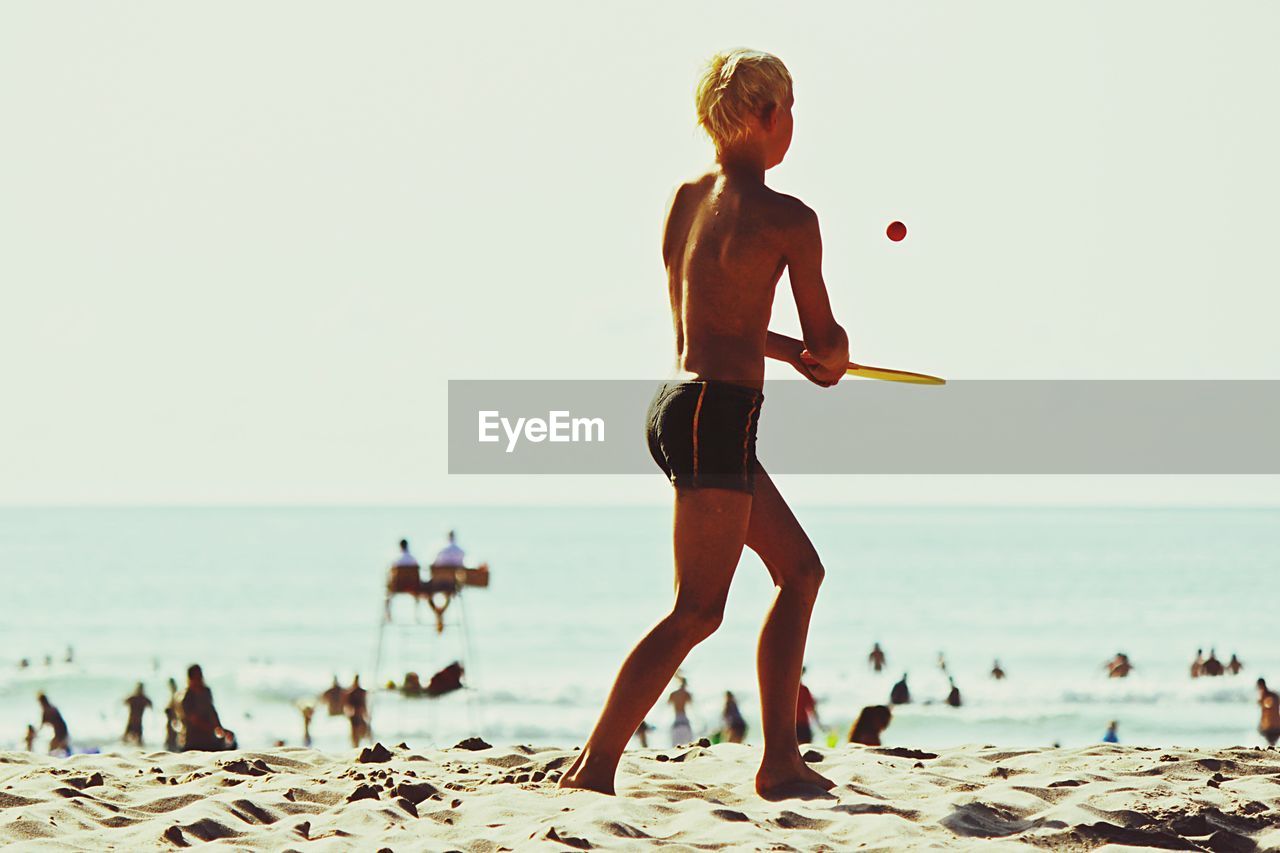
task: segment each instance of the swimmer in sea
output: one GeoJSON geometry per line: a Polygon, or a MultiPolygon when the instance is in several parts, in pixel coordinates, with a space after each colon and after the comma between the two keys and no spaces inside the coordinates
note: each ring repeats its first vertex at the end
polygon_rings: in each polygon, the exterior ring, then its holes
{"type": "Polygon", "coordinates": [[[907,704],[911,702],[910,694],[907,683],[907,673],[903,673],[901,680],[893,685],[891,690],[890,701],[891,705],[896,705],[907,704]]]}
{"type": "Polygon", "coordinates": [[[353,677],[352,686],[344,693],[343,709],[350,722],[352,747],[357,747],[369,734],[368,704],[367,692],[360,684],[359,675],[353,677]]]}
{"type": "Polygon", "coordinates": [[[315,708],[314,704],[307,702],[299,705],[303,726],[303,747],[310,747],[312,744],[312,738],[310,728],[315,708]]]}
{"type": "Polygon", "coordinates": [[[744,741],[747,725],[745,720],[740,711],[733,693],[726,691],[724,708],[722,712],[722,741],[729,743],[740,743],[744,741]]]}
{"type": "Polygon", "coordinates": [[[52,729],[52,736],[49,745],[49,754],[70,755],[68,728],[63,717],[60,712],[49,700],[42,691],[37,697],[42,713],[40,729],[47,725],[52,729]]]}
{"type": "Polygon", "coordinates": [[[1126,678],[1134,668],[1126,653],[1118,653],[1115,657],[1104,666],[1108,671],[1108,677],[1113,678],[1126,678]]]}
{"type": "Polygon", "coordinates": [[[180,703],[184,733],[182,751],[219,751],[231,748],[234,737],[223,728],[212,698],[212,692],[204,680],[202,669],[197,663],[188,668],[188,684],[180,703]]]}
{"type": "Polygon", "coordinates": [[[181,707],[177,691],[177,684],[174,678],[169,678],[167,682],[170,696],[165,708],[165,744],[164,748],[168,751],[175,752],[179,750],[180,740],[182,734],[181,707]]]}
{"type": "Polygon", "coordinates": [[[344,702],[346,691],[340,684],[337,676],[335,673],[331,686],[320,694],[320,698],[326,703],[329,717],[343,716],[344,712],[344,702]]]}
{"type": "MultiPolygon", "coordinates": [[[[803,682],[799,685],[796,714],[796,731],[798,744],[813,743],[813,729],[811,722],[817,725],[819,732],[825,728],[818,716],[815,697],[803,682]]],[[[806,671],[802,668],[802,675],[806,671]]]]}
{"type": "Polygon", "coordinates": [[[143,683],[138,681],[134,692],[123,701],[128,708],[128,716],[125,731],[121,741],[125,743],[132,743],[143,747],[143,717],[146,711],[152,707],[152,700],[146,696],[143,683]]]}
{"type": "Polygon", "coordinates": [[[1214,677],[1222,676],[1225,672],[1225,668],[1221,661],[1216,657],[1216,650],[1211,649],[1209,656],[1204,662],[1202,671],[1205,676],[1214,677]]]}
{"type": "Polygon", "coordinates": [[[881,746],[881,735],[890,724],[892,717],[891,709],[884,705],[874,705],[863,708],[858,717],[851,727],[847,742],[871,746],[881,746]]]}
{"type": "Polygon", "coordinates": [[[1259,678],[1256,683],[1259,697],[1258,702],[1261,712],[1259,731],[1270,746],[1275,746],[1280,737],[1280,696],[1275,692],[1269,689],[1264,679],[1259,678]]]}

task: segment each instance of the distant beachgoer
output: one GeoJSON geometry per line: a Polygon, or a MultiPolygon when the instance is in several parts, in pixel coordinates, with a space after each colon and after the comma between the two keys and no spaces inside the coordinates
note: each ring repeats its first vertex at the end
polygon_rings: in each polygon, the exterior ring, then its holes
{"type": "Polygon", "coordinates": [[[30,660],[24,657],[19,660],[18,667],[20,669],[26,669],[30,667],[30,660]]]}
{"type": "Polygon", "coordinates": [[[359,675],[353,678],[352,686],[344,693],[344,712],[350,721],[352,746],[357,748],[369,733],[367,691],[360,686],[359,675]]]}
{"type": "Polygon", "coordinates": [[[993,679],[998,680],[1002,680],[1006,678],[1006,674],[997,658],[993,663],[993,667],[990,674],[993,679]]]}
{"type": "Polygon", "coordinates": [[[648,740],[647,736],[649,731],[653,731],[654,727],[646,721],[642,721],[633,736],[638,740],[641,747],[648,748],[648,740]]]}
{"type": "Polygon", "coordinates": [[[894,684],[891,689],[890,702],[893,705],[907,704],[911,702],[911,698],[907,683],[907,673],[904,673],[900,681],[894,684]]]}
{"type": "Polygon", "coordinates": [[[64,662],[69,664],[74,662],[74,650],[72,646],[68,645],[65,654],[64,658],[64,662]]]}
{"type": "Polygon", "coordinates": [[[37,731],[35,725],[28,724],[27,727],[25,737],[25,748],[28,752],[33,751],[34,743],[37,736],[37,731]]]}
{"type": "Polygon", "coordinates": [[[1194,679],[1200,677],[1203,673],[1204,661],[1202,649],[1197,649],[1196,655],[1190,666],[1190,677],[1194,679]]]}
{"type": "Polygon", "coordinates": [[[328,711],[328,715],[332,717],[344,715],[344,706],[346,691],[339,683],[338,676],[334,674],[332,685],[319,696],[326,703],[328,711]]]}
{"type": "MultiPolygon", "coordinates": [[[[817,724],[819,731],[825,728],[818,716],[815,699],[807,686],[802,681],[799,686],[797,696],[796,725],[797,743],[802,744],[813,742],[813,730],[811,726],[811,721],[817,724]]],[[[806,670],[802,667],[801,673],[802,677],[806,670]]]]}
{"type": "Polygon", "coordinates": [[[951,707],[958,708],[962,706],[962,700],[960,690],[955,684],[954,679],[949,678],[950,690],[945,702],[951,707]]]}
{"type": "Polygon", "coordinates": [[[37,697],[42,711],[41,729],[46,725],[50,726],[52,735],[49,745],[49,753],[69,755],[70,751],[68,728],[60,712],[49,700],[42,691],[37,697]]]}
{"type": "Polygon", "coordinates": [[[177,694],[177,684],[174,678],[168,678],[168,684],[170,696],[165,709],[165,750],[170,751],[178,751],[182,729],[180,700],[177,694]]]}
{"type": "Polygon", "coordinates": [[[1211,649],[1209,656],[1204,662],[1202,671],[1205,676],[1214,677],[1222,676],[1225,672],[1225,668],[1221,661],[1216,657],[1216,650],[1211,649]]]}
{"type": "Polygon", "coordinates": [[[1119,742],[1117,730],[1118,726],[1118,722],[1113,720],[1109,723],[1106,731],[1102,739],[1102,742],[1112,744],[1118,744],[1119,742]]]}
{"type": "Polygon", "coordinates": [[[1238,658],[1234,652],[1226,666],[1226,671],[1231,675],[1237,675],[1244,667],[1243,663],[1238,658]]]}
{"type": "Polygon", "coordinates": [[[677,746],[691,741],[693,736],[692,727],[687,715],[687,708],[693,702],[693,698],[687,687],[687,678],[677,675],[679,686],[669,694],[667,702],[674,708],[674,717],[671,729],[672,746],[677,746]]]}
{"type": "Polygon", "coordinates": [[[937,657],[937,667],[944,673],[948,672],[948,667],[944,653],[940,651],[937,657]]]}
{"type": "Polygon", "coordinates": [[[425,689],[426,696],[438,697],[463,688],[462,680],[464,673],[464,667],[456,660],[431,676],[425,689]]]}
{"type": "Polygon", "coordinates": [[[1261,716],[1259,726],[1259,730],[1270,746],[1275,746],[1280,737],[1280,695],[1269,689],[1264,679],[1260,678],[1256,681],[1259,697],[1258,703],[1261,709],[1261,716]]]}
{"type": "Polygon", "coordinates": [[[456,543],[455,531],[449,530],[447,543],[437,554],[431,565],[441,567],[465,567],[465,552],[456,543]]]}
{"type": "Polygon", "coordinates": [[[848,737],[848,742],[872,746],[881,746],[881,733],[890,725],[892,717],[891,709],[884,705],[865,706],[851,727],[848,737]]]}
{"type": "Polygon", "coordinates": [[[310,747],[312,744],[312,738],[310,728],[314,713],[315,708],[314,704],[308,702],[300,705],[299,708],[303,723],[303,747],[310,747]]]}
{"type": "Polygon", "coordinates": [[[188,683],[180,702],[184,733],[182,747],[183,751],[220,751],[230,748],[235,738],[222,725],[214,704],[211,691],[204,680],[202,669],[198,664],[193,664],[187,671],[188,683]]]}
{"type": "Polygon", "coordinates": [[[121,740],[126,743],[133,743],[139,746],[143,746],[143,718],[145,711],[152,707],[152,700],[146,696],[143,683],[138,681],[134,692],[123,701],[128,708],[128,716],[125,731],[121,740]]]}
{"type": "Polygon", "coordinates": [[[733,693],[726,691],[725,696],[725,703],[722,715],[723,728],[722,733],[722,741],[729,743],[742,743],[747,729],[747,724],[740,711],[733,693]]]}
{"type": "Polygon", "coordinates": [[[1108,672],[1109,678],[1126,678],[1134,668],[1126,653],[1118,653],[1115,657],[1104,665],[1108,672]]]}
{"type": "Polygon", "coordinates": [[[423,686],[420,680],[420,676],[415,672],[410,671],[406,673],[400,689],[403,694],[407,697],[415,697],[420,696],[423,692],[423,686]]]}
{"type": "Polygon", "coordinates": [[[878,642],[873,644],[873,648],[868,656],[868,661],[872,669],[877,673],[882,671],[886,663],[886,656],[878,642]]]}

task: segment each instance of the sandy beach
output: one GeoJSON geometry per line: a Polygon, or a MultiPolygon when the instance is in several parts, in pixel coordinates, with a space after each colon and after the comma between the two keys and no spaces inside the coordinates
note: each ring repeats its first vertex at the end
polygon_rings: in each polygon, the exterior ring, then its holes
{"type": "Polygon", "coordinates": [[[750,786],[758,748],[729,744],[629,751],[623,761],[618,798],[556,788],[554,782],[573,751],[552,748],[494,747],[424,751],[395,747],[334,754],[299,748],[229,753],[148,753],[88,755],[57,761],[26,753],[0,753],[0,843],[31,849],[104,850],[165,849],[214,842],[237,849],[358,849],[491,851],[537,849],[628,850],[660,845],[674,849],[825,850],[1039,846],[1083,851],[1110,845],[1217,851],[1280,849],[1280,751],[1259,749],[1185,750],[1109,746],[1024,750],[971,746],[932,752],[854,746],[812,750],[806,757],[838,783],[831,799],[767,803],[750,786]]]}

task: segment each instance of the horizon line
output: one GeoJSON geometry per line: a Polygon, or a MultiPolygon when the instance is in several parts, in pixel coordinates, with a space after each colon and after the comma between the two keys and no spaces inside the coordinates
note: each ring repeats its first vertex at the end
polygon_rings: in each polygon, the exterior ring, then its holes
{"type": "MultiPolygon", "coordinates": [[[[577,509],[670,508],[670,502],[536,502],[491,503],[471,502],[338,503],[334,502],[299,503],[287,502],[179,502],[162,503],[144,502],[96,503],[40,503],[24,504],[0,502],[0,511],[13,510],[134,509],[313,509],[317,510],[336,509],[402,510],[407,509],[577,509]]],[[[917,503],[909,502],[819,502],[797,501],[789,504],[796,508],[812,509],[915,510],[1095,510],[1102,509],[1125,510],[1242,510],[1257,511],[1280,510],[1280,504],[1244,503],[1106,503],[1064,502],[1060,503],[1012,502],[917,503]]]]}

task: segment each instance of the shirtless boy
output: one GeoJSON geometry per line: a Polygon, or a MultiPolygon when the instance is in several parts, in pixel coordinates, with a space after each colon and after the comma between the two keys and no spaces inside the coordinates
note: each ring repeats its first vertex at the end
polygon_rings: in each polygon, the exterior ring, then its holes
{"type": "Polygon", "coordinates": [[[798,687],[811,611],[825,571],[813,545],[755,456],[755,433],[761,409],[765,357],[783,360],[820,387],[837,384],[848,363],[848,338],[833,316],[821,271],[821,241],[816,214],[799,200],[766,187],[763,175],[783,160],[793,135],[791,76],[778,58],[758,51],[734,50],[712,58],[697,90],[697,119],[716,145],[717,163],[710,172],[677,188],[668,213],[662,245],[675,333],[676,379],[661,386],[648,413],[648,438],[655,459],[674,485],[675,603],[626,657],[588,742],[559,784],[613,794],[615,772],[625,746],[691,649],[719,627],[729,587],[744,545],[759,555],[778,589],[760,635],[757,659],[765,749],[754,787],[763,798],[822,796],[834,785],[801,760],[795,728],[798,687]],[[787,269],[804,336],[801,341],[768,331],[775,286],[787,269]]]}

